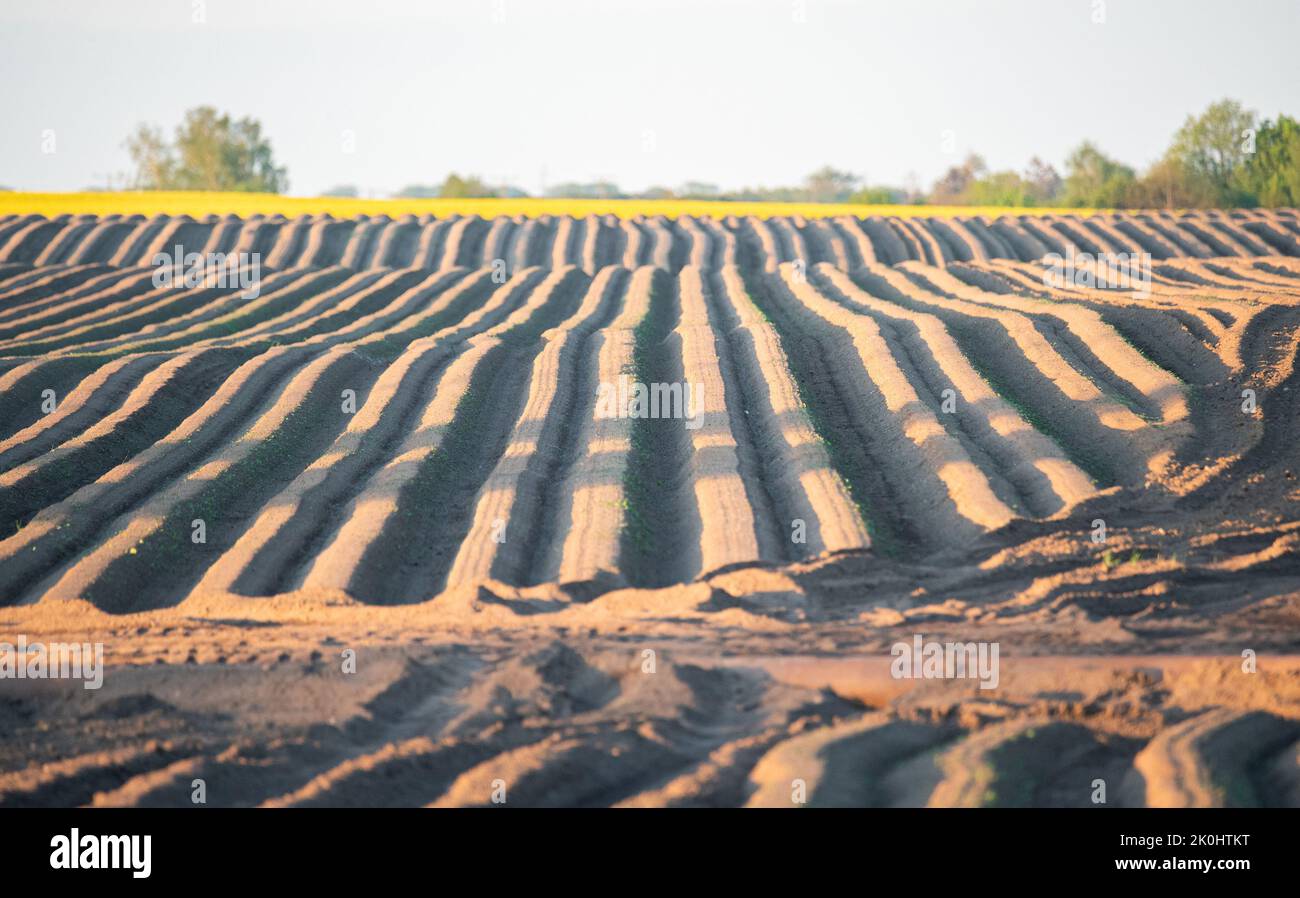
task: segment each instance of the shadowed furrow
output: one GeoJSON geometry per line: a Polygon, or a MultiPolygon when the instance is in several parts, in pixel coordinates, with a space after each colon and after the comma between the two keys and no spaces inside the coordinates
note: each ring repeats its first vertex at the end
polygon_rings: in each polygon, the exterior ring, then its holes
{"type": "MultiPolygon", "coordinates": [[[[14,216],[0,221],[0,576],[6,605],[79,598],[112,612],[298,593],[385,606],[447,597],[444,607],[469,607],[488,591],[511,613],[578,612],[610,591],[705,583],[720,609],[732,583],[801,564],[969,561],[1028,532],[1063,534],[1076,509],[1106,506],[1116,490],[1200,506],[1228,494],[1223,472],[1255,475],[1286,437],[1300,289],[1296,216],[1287,210],[930,217],[578,216],[153,216],[14,216]],[[172,285],[152,262],[178,254],[236,254],[236,270],[257,276],[254,290],[201,278],[172,285]],[[1139,254],[1141,282],[1120,288],[1085,278],[1053,278],[1065,260],[1098,253],[1139,254]]],[[[1270,529],[1240,563],[1286,570],[1287,534],[1270,529]]],[[[1294,465],[1268,462],[1267,471],[1288,479],[1294,465]]],[[[561,739],[559,754],[586,750],[561,739]]]]}

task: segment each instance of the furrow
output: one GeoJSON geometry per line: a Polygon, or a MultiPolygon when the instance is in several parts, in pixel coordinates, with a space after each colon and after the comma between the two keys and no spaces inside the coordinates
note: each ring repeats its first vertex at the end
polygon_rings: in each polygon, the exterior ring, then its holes
{"type": "Polygon", "coordinates": [[[488,404],[487,396],[512,396],[523,390],[531,352],[541,331],[567,314],[572,296],[585,278],[576,269],[566,268],[537,281],[538,269],[527,269],[495,293],[490,303],[460,327],[456,356],[443,368],[430,401],[420,408],[418,423],[348,506],[342,524],[304,573],[303,587],[345,590],[365,601],[406,601],[426,599],[439,592],[453,559],[446,547],[460,543],[452,535],[462,526],[468,529],[473,496],[503,450],[518,402],[495,400],[488,404]],[[446,539],[434,538],[442,530],[451,530],[446,539]]]}
{"type": "MultiPolygon", "coordinates": [[[[565,584],[619,585],[625,582],[619,569],[620,535],[627,524],[628,505],[625,484],[632,447],[632,420],[625,417],[595,415],[593,400],[591,411],[584,416],[583,425],[573,441],[580,451],[558,491],[553,514],[559,516],[553,532],[565,534],[563,540],[552,540],[541,560],[538,581],[558,580],[565,584]]],[[[618,384],[621,376],[635,375],[636,329],[649,314],[654,268],[640,267],[632,274],[622,309],[608,327],[596,332],[592,338],[597,360],[596,384],[618,384]]]]}
{"type": "Polygon", "coordinates": [[[115,613],[167,606],[179,602],[217,552],[233,542],[249,517],[284,478],[291,478],[323,450],[347,421],[339,401],[342,389],[354,389],[359,397],[365,394],[377,372],[371,364],[347,348],[337,348],[308,362],[259,410],[250,426],[188,473],[109,525],[108,536],[59,573],[43,594],[42,600],[85,598],[101,609],[115,613]]]}
{"type": "Polygon", "coordinates": [[[1088,475],[1069,460],[1059,447],[1032,427],[1019,413],[996,393],[970,363],[941,320],[934,315],[913,311],[874,297],[836,269],[822,265],[815,270],[816,280],[830,296],[873,317],[880,327],[894,332],[893,341],[934,399],[940,421],[958,423],[960,435],[973,444],[971,456],[988,458],[997,473],[1014,489],[1013,500],[1020,514],[1039,517],[1052,515],[1096,494],[1096,489],[1088,475]]]}
{"type": "Polygon", "coordinates": [[[37,598],[42,590],[34,587],[38,580],[54,572],[107,529],[115,518],[135,507],[201,459],[206,453],[235,437],[257,411],[262,396],[304,362],[306,353],[282,346],[248,360],[228,378],[214,394],[167,435],[61,501],[43,509],[17,533],[0,542],[0,579],[8,585],[7,602],[37,598]]]}
{"type": "Polygon", "coordinates": [[[13,532],[47,506],[52,506],[163,438],[221,385],[222,381],[250,354],[242,351],[212,350],[180,354],[153,367],[115,410],[90,427],[40,455],[5,472],[0,478],[0,533],[13,532]]]}
{"type": "Polygon", "coordinates": [[[869,547],[869,532],[809,418],[779,336],[751,299],[738,269],[729,266],[712,277],[711,310],[715,326],[727,341],[735,392],[729,392],[727,406],[743,417],[761,467],[763,484],[770,495],[783,552],[793,557],[869,547]]]}
{"type": "Polygon", "coordinates": [[[128,356],[109,361],[91,373],[57,404],[54,411],[6,439],[0,441],[0,472],[7,472],[16,466],[43,454],[84,430],[119,406],[139,381],[152,369],[165,361],[164,355],[128,356]]]}
{"type": "MultiPolygon", "coordinates": [[[[246,595],[268,595],[292,587],[301,576],[302,570],[329,540],[340,523],[342,513],[380,467],[394,455],[398,444],[412,429],[423,395],[437,380],[467,334],[466,322],[491,291],[492,283],[487,271],[464,280],[441,296],[435,306],[441,329],[409,341],[405,349],[382,373],[336,440],[260,510],[252,524],[209,566],[191,595],[213,592],[234,592],[246,595]]],[[[374,345],[363,342],[355,345],[373,358],[374,345]]]]}
{"type": "Polygon", "coordinates": [[[1252,807],[1260,804],[1262,798],[1246,772],[1255,764],[1294,742],[1300,727],[1295,721],[1260,712],[1216,708],[1164,729],[1136,756],[1134,768],[1141,781],[1141,790],[1147,807],[1252,807]]]}
{"type": "Polygon", "coordinates": [[[877,265],[863,270],[874,279],[866,283],[869,292],[910,309],[935,315],[944,322],[966,357],[990,385],[1040,431],[1055,439],[1074,462],[1102,485],[1114,484],[1121,475],[1131,477],[1136,462],[1139,471],[1146,471],[1146,457],[1137,455],[1129,436],[1147,425],[1122,404],[1110,399],[1066,361],[1027,316],[1011,310],[956,298],[955,292],[963,282],[946,285],[946,295],[930,279],[943,285],[942,270],[925,267],[895,269],[877,265]],[[881,281],[896,292],[882,296],[881,281]]]}
{"type": "Polygon", "coordinates": [[[812,730],[780,741],[759,759],[749,774],[750,794],[745,806],[755,808],[842,807],[887,807],[891,798],[884,784],[888,771],[902,761],[930,750],[949,736],[943,728],[902,721],[892,721],[882,713],[869,713],[858,719],[812,730]]]}
{"type": "Polygon", "coordinates": [[[564,437],[571,436],[575,423],[572,417],[588,411],[585,397],[596,393],[591,380],[590,335],[612,319],[626,286],[626,271],[612,266],[602,269],[591,283],[575,316],[541,334],[544,346],[534,359],[527,398],[501,458],[479,491],[472,522],[452,564],[447,580],[448,589],[493,579],[521,585],[527,581],[531,560],[543,551],[544,544],[555,535],[548,534],[543,520],[547,496],[571,449],[564,437]]]}
{"type": "Polygon", "coordinates": [[[832,376],[838,380],[857,430],[871,436],[871,455],[904,505],[908,516],[936,545],[949,547],[964,544],[983,532],[1003,526],[1016,515],[996,494],[984,473],[941,424],[900,367],[877,323],[829,300],[786,264],[779,270],[783,288],[772,291],[827,354],[832,376]]]}
{"type": "MultiPolygon", "coordinates": [[[[668,412],[680,411],[678,418],[689,434],[691,471],[696,504],[701,522],[701,573],[706,574],[744,562],[784,560],[784,539],[778,534],[772,500],[762,480],[748,428],[741,420],[746,416],[738,403],[738,390],[726,338],[719,340],[710,320],[707,295],[715,288],[698,267],[688,266],[678,275],[679,319],[673,333],[679,342],[683,376],[680,397],[668,412]]],[[[656,412],[652,385],[651,412],[656,412]]],[[[664,402],[656,411],[664,415],[664,402]]]]}

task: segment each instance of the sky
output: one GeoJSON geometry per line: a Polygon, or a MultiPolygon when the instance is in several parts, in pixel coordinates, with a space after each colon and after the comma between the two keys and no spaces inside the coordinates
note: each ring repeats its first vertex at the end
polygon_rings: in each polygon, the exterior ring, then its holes
{"type": "Polygon", "coordinates": [[[546,184],[610,179],[628,191],[701,180],[728,189],[796,184],[827,163],[878,184],[926,186],[969,151],[979,152],[993,169],[1023,169],[1033,155],[1058,166],[1084,138],[1139,169],[1159,157],[1182,121],[1217,99],[1232,98],[1268,117],[1300,114],[1300,2],[1294,0],[894,0],[887,2],[821,0],[313,0],[0,0],[0,185],[19,190],[70,191],[105,185],[131,170],[123,141],[143,121],[171,133],[187,109],[201,104],[260,120],[295,195],[316,195],[337,185],[356,185],[365,196],[385,196],[413,183],[437,183],[452,171],[537,192],[546,184]]]}

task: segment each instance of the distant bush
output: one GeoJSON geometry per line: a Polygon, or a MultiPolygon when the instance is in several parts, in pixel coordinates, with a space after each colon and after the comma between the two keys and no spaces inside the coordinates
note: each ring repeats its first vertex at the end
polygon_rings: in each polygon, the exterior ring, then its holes
{"type": "Polygon", "coordinates": [[[891,205],[908,203],[909,199],[905,191],[901,189],[883,186],[874,186],[872,187],[864,187],[856,191],[848,197],[847,201],[856,204],[879,205],[891,205]]]}
{"type": "Polygon", "coordinates": [[[408,185],[392,195],[397,198],[435,198],[440,196],[440,187],[437,185],[427,185],[416,184],[412,185],[408,185]]]}
{"type": "Polygon", "coordinates": [[[490,198],[527,195],[514,188],[498,188],[489,185],[477,176],[462,177],[455,173],[448,175],[440,185],[428,185],[418,184],[408,185],[393,195],[397,198],[490,198]]]}
{"type": "Polygon", "coordinates": [[[549,197],[588,199],[614,199],[627,197],[616,184],[606,181],[588,183],[566,182],[557,184],[546,190],[545,195],[549,197]]]}
{"type": "Polygon", "coordinates": [[[445,198],[475,198],[494,197],[498,196],[497,190],[484,182],[477,176],[472,175],[462,178],[456,173],[449,174],[439,189],[438,196],[445,198]]]}
{"type": "Polygon", "coordinates": [[[935,184],[927,200],[931,203],[945,205],[1007,206],[1017,207],[1050,204],[1058,199],[1063,186],[1062,179],[1053,167],[1034,156],[1024,174],[1011,171],[989,172],[983,158],[976,154],[970,154],[960,165],[951,167],[935,184]]]}

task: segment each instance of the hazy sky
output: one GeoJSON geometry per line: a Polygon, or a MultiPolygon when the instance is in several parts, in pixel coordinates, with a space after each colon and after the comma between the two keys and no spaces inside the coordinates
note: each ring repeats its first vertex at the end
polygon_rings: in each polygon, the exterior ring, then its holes
{"type": "Polygon", "coordinates": [[[29,190],[82,190],[130,167],[122,142],[138,122],[155,123],[169,134],[187,108],[204,103],[261,120],[296,194],[314,194],[339,184],[356,184],[365,194],[384,195],[411,183],[436,183],[452,170],[537,191],[542,183],[609,178],[628,190],[700,180],[724,186],[793,184],[822,163],[866,175],[872,183],[903,184],[911,172],[924,186],[970,149],[982,153],[992,167],[1021,169],[1035,153],[1060,167],[1069,150],[1086,137],[1138,167],[1158,157],[1185,116],[1229,96],[1266,115],[1300,115],[1300,1],[1289,0],[1104,0],[1105,23],[1092,23],[1098,0],[896,0],[877,2],[694,0],[364,0],[350,4],[333,0],[0,0],[0,185],[29,190]],[[55,153],[42,152],[45,131],[53,130],[55,153]],[[951,132],[953,152],[944,153],[944,132],[951,132]]]}

